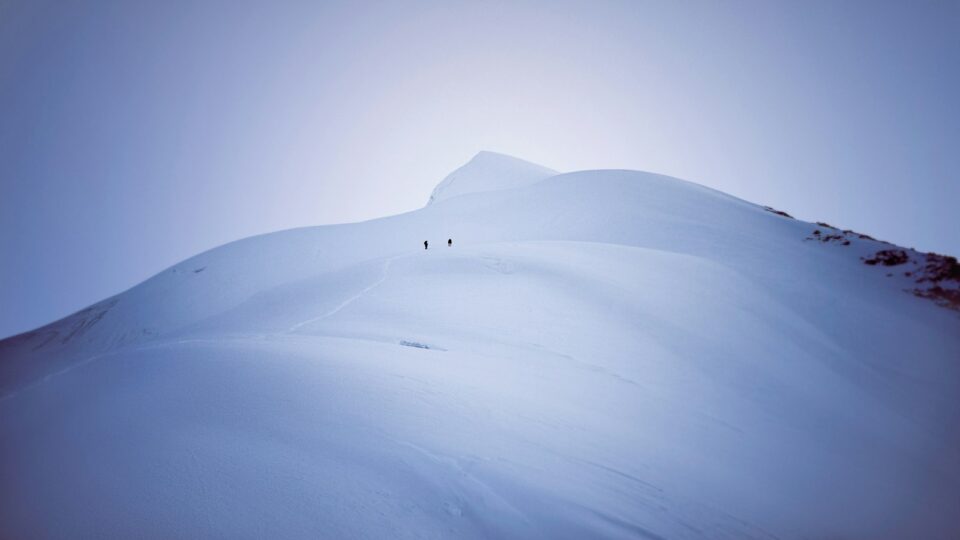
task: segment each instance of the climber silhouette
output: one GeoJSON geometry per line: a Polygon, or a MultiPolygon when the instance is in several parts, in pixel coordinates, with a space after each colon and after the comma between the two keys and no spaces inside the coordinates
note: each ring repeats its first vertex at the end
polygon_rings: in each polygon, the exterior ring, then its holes
{"type": "Polygon", "coordinates": [[[426,239],[424,242],[424,249],[427,250],[428,248],[428,242],[426,239]]]}
{"type": "Polygon", "coordinates": [[[448,239],[448,247],[452,246],[452,239],[448,239]]]}

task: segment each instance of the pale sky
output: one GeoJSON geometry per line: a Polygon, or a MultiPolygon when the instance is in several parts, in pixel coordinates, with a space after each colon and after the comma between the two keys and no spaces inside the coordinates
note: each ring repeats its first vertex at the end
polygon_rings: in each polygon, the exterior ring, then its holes
{"type": "Polygon", "coordinates": [[[0,0],[0,337],[35,328],[130,287],[186,257],[245,236],[298,226],[353,222],[423,207],[434,185],[481,149],[503,152],[562,171],[607,168],[647,170],[688,179],[811,221],[822,220],[907,246],[960,255],[960,177],[960,2],[805,1],[519,2],[177,2],[0,0]]]}

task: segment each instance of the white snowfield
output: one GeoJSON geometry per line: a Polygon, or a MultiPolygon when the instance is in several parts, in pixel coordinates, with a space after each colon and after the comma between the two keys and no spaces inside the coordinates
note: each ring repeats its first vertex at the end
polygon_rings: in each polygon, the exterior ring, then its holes
{"type": "Polygon", "coordinates": [[[899,279],[859,260],[884,244],[860,239],[843,248],[804,240],[815,226],[688,182],[648,173],[611,170],[561,174],[505,156],[485,152],[444,180],[422,210],[362,223],[291,230],[241,240],[196,256],[113,298],[44,328],[0,342],[0,538],[960,538],[960,315],[902,291],[899,279]]]}

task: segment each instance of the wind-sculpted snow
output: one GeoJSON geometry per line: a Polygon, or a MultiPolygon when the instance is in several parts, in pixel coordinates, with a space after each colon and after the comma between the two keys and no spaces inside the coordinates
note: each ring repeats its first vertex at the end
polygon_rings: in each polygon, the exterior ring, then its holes
{"type": "Polygon", "coordinates": [[[501,176],[482,188],[487,165],[459,170],[471,188],[411,213],[358,224],[300,229],[242,240],[197,256],[92,309],[26,335],[1,342],[0,459],[0,537],[565,538],[954,538],[960,533],[955,516],[960,499],[960,317],[928,301],[905,293],[876,267],[862,263],[883,243],[850,235],[850,244],[806,240],[817,227],[699,186],[658,175],[625,171],[584,171],[532,180],[522,165],[515,188],[501,176]]]}
{"type": "Polygon", "coordinates": [[[468,163],[447,176],[432,192],[428,204],[432,204],[452,197],[471,193],[495,191],[505,189],[514,189],[541,181],[559,173],[550,169],[509,156],[490,152],[481,152],[468,163]]]}

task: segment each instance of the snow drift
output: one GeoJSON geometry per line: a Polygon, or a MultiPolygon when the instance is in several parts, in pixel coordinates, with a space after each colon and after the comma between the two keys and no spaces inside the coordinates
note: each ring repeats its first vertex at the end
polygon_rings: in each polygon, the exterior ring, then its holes
{"type": "Polygon", "coordinates": [[[956,312],[905,292],[911,280],[863,262],[888,245],[853,234],[846,244],[807,241],[818,227],[682,180],[633,171],[587,171],[563,174],[499,154],[483,153],[440,183],[423,210],[362,223],[297,229],[244,239],[193,257],[118,295],[41,329],[0,342],[0,536],[6,537],[651,538],[957,537],[960,502],[960,318],[956,312]]]}

